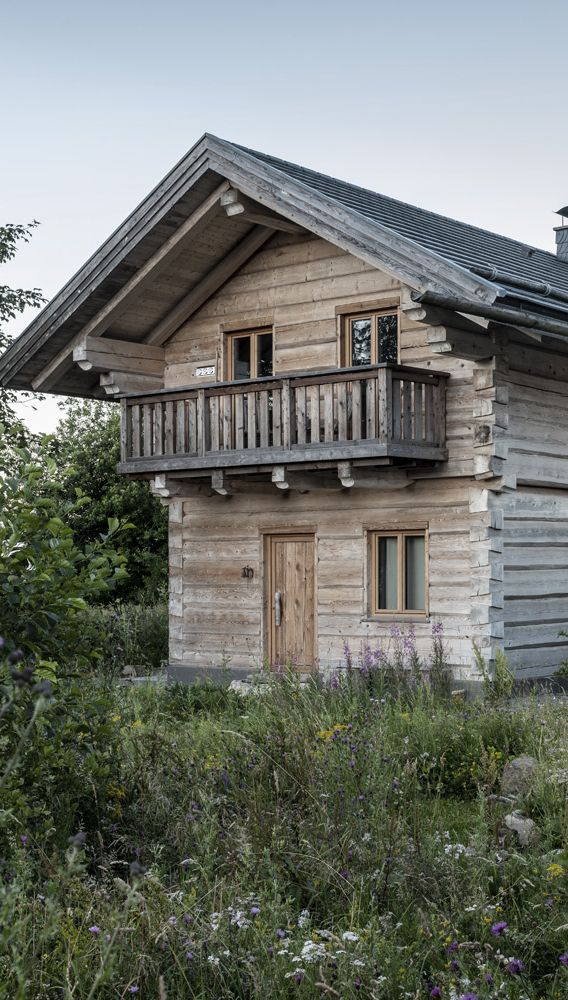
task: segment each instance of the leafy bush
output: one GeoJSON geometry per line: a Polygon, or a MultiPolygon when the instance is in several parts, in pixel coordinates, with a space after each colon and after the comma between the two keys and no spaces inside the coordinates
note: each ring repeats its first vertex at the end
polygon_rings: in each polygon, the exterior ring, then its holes
{"type": "Polygon", "coordinates": [[[96,653],[83,629],[82,617],[87,601],[111,590],[126,576],[125,559],[114,547],[124,528],[116,518],[109,520],[107,531],[80,549],[67,522],[90,502],[85,497],[60,503],[55,497],[41,496],[42,468],[24,462],[19,474],[0,478],[0,634],[13,649],[16,641],[21,648],[38,659],[61,661],[74,658],[88,660],[96,653]]]}
{"type": "MultiPolygon", "coordinates": [[[[116,596],[123,602],[151,605],[165,601],[167,590],[167,511],[158,499],[152,495],[146,482],[131,479],[118,473],[116,467],[120,460],[120,412],[116,404],[102,401],[69,400],[55,434],[43,443],[42,452],[55,460],[56,475],[47,474],[42,485],[43,492],[73,502],[78,492],[91,498],[89,505],[68,515],[78,546],[90,545],[105,531],[109,516],[131,523],[135,528],[120,540],[127,560],[128,576],[117,583],[116,596]]],[[[116,595],[101,593],[98,599],[103,603],[114,600],[116,595]]]]}
{"type": "Polygon", "coordinates": [[[95,605],[86,609],[82,617],[82,627],[93,647],[99,650],[97,671],[106,677],[117,677],[126,665],[143,666],[145,673],[155,673],[168,656],[168,609],[166,603],[153,606],[118,603],[114,605],[95,605]]]}
{"type": "Polygon", "coordinates": [[[81,829],[92,833],[109,827],[117,813],[117,793],[122,765],[118,733],[112,721],[112,702],[107,695],[65,675],[57,676],[52,669],[48,680],[46,670],[29,663],[18,650],[0,659],[0,745],[2,750],[3,772],[0,781],[2,820],[0,828],[0,850],[5,868],[9,865],[16,845],[20,844],[39,847],[39,857],[46,860],[52,849],[65,847],[68,838],[81,829]]]}

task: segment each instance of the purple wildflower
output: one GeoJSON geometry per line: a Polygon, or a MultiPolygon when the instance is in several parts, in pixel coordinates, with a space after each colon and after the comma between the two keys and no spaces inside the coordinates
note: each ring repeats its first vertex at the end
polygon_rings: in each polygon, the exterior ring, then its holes
{"type": "Polygon", "coordinates": [[[462,995],[459,999],[460,1000],[478,1000],[477,995],[477,994],[470,992],[467,993],[462,995]]]}
{"type": "Polygon", "coordinates": [[[457,940],[453,940],[447,948],[447,953],[450,954],[458,950],[459,945],[457,940]]]}
{"type": "Polygon", "coordinates": [[[568,951],[564,952],[559,958],[560,963],[567,967],[568,967],[568,951]]]}
{"type": "Polygon", "coordinates": [[[138,993],[139,992],[139,988],[137,985],[133,985],[129,987],[128,992],[132,994],[138,993]]]}
{"type": "Polygon", "coordinates": [[[98,935],[100,933],[100,929],[97,925],[93,925],[88,929],[90,933],[94,935],[98,935]]]}
{"type": "Polygon", "coordinates": [[[508,923],[505,921],[498,921],[491,926],[490,930],[493,935],[497,937],[501,936],[508,927],[508,923]]]}
{"type": "Polygon", "coordinates": [[[456,972],[458,972],[460,967],[458,961],[454,959],[452,959],[450,963],[450,967],[451,971],[456,972]]]}
{"type": "Polygon", "coordinates": [[[299,971],[297,971],[294,976],[294,980],[297,985],[301,984],[301,983],[303,979],[303,973],[299,971]]]}
{"type": "Polygon", "coordinates": [[[279,928],[276,931],[276,937],[281,940],[287,937],[286,933],[283,929],[279,928]]]}
{"type": "Polygon", "coordinates": [[[254,916],[258,915],[260,912],[260,907],[256,905],[250,907],[250,913],[253,917],[254,916]]]}
{"type": "Polygon", "coordinates": [[[186,958],[188,961],[192,961],[194,957],[194,953],[191,951],[187,951],[186,954],[186,958]]]}
{"type": "Polygon", "coordinates": [[[443,624],[440,620],[440,622],[433,622],[431,629],[432,636],[436,638],[443,636],[443,624]]]}
{"type": "Polygon", "coordinates": [[[24,846],[28,843],[28,839],[27,835],[23,834],[20,836],[20,840],[23,846],[24,846]]]}
{"type": "Polygon", "coordinates": [[[491,985],[493,985],[494,981],[494,977],[489,973],[484,974],[484,980],[486,984],[491,985]]]}
{"type": "Polygon", "coordinates": [[[525,969],[525,965],[522,960],[513,958],[507,963],[505,967],[510,974],[515,975],[519,974],[525,969]]]}
{"type": "Polygon", "coordinates": [[[436,986],[434,986],[430,991],[430,996],[438,998],[442,996],[442,992],[440,987],[436,986]]]}

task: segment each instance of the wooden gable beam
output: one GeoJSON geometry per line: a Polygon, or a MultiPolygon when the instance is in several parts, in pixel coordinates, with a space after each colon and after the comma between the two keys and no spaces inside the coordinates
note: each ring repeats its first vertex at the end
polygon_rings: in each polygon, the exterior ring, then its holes
{"type": "Polygon", "coordinates": [[[257,224],[266,226],[273,229],[296,234],[304,231],[301,226],[282,217],[266,209],[261,205],[244,195],[234,188],[231,188],[221,196],[221,203],[228,217],[236,217],[257,224]]]}
{"type": "Polygon", "coordinates": [[[149,375],[163,379],[165,360],[165,352],[162,347],[127,341],[85,336],[80,344],[73,351],[73,362],[79,365],[81,369],[86,371],[93,370],[105,372],[112,370],[132,374],[149,375]]]}
{"type": "Polygon", "coordinates": [[[163,377],[139,374],[134,374],[111,370],[101,373],[99,380],[100,385],[103,389],[106,395],[113,397],[130,393],[143,393],[164,388],[164,382],[163,377]]]}
{"type": "Polygon", "coordinates": [[[191,214],[173,234],[83,328],[71,342],[62,349],[31,383],[35,391],[48,390],[54,388],[62,374],[71,367],[73,352],[85,336],[101,336],[127,308],[131,302],[182,250],[184,242],[190,233],[213,212],[218,209],[221,197],[230,186],[228,181],[223,181],[191,214]]]}
{"type": "Polygon", "coordinates": [[[258,226],[249,234],[212,269],[157,325],[146,338],[146,343],[160,345],[166,342],[183,322],[187,321],[236,271],[250,259],[253,255],[273,234],[273,229],[258,226]]]}

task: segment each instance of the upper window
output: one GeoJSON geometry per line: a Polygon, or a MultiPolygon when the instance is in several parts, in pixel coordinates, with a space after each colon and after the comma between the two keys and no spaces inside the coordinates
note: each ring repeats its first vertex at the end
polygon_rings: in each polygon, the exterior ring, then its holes
{"type": "Polygon", "coordinates": [[[370,536],[371,558],[371,613],[376,614],[413,612],[418,613],[426,613],[426,531],[402,531],[400,532],[372,532],[370,536]]]}
{"type": "Polygon", "coordinates": [[[369,312],[345,317],[346,329],[346,343],[345,358],[347,367],[384,363],[396,364],[398,360],[398,315],[396,311],[387,312],[369,312]]]}
{"type": "Polygon", "coordinates": [[[258,330],[228,335],[228,377],[231,381],[251,379],[272,376],[273,372],[273,336],[271,330],[258,330]]]}

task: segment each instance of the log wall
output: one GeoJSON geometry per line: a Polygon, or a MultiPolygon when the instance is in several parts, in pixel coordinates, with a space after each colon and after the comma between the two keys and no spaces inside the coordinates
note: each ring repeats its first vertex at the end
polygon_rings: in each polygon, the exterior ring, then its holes
{"type": "Polygon", "coordinates": [[[354,489],[348,493],[248,494],[172,503],[173,521],[173,624],[171,643],[171,664],[204,667],[228,665],[250,670],[262,666],[265,646],[264,599],[263,534],[312,530],[316,537],[317,579],[317,637],[319,664],[323,669],[344,664],[343,643],[346,641],[356,655],[363,644],[389,646],[392,622],[406,630],[412,620],[421,654],[428,655],[433,621],[443,621],[449,658],[459,673],[469,674],[472,667],[472,638],[482,643],[486,625],[471,621],[472,602],[478,607],[479,578],[484,578],[484,555],[488,512],[476,510],[481,490],[464,479],[437,480],[393,491],[354,489]],[[368,585],[367,530],[426,526],[429,540],[428,578],[430,607],[428,617],[372,619],[368,616],[368,585]],[[253,579],[242,578],[243,566],[252,567],[253,579]]]}

